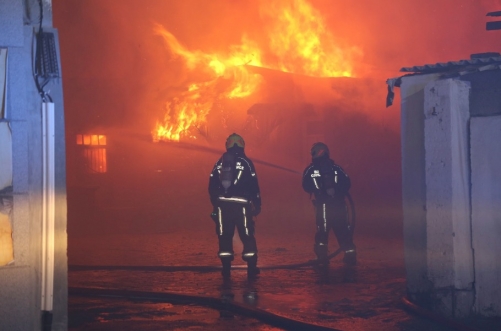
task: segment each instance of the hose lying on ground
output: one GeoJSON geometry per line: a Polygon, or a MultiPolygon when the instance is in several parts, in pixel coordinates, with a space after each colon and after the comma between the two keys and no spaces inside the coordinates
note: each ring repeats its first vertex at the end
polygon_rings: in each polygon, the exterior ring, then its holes
{"type": "Polygon", "coordinates": [[[70,296],[96,297],[101,297],[143,300],[184,304],[193,304],[210,307],[216,309],[230,311],[245,316],[257,319],[267,324],[289,330],[336,331],[342,331],[340,330],[297,320],[274,314],[264,310],[222,299],[206,296],[199,296],[165,292],[130,291],[109,289],[78,287],[71,287],[67,290],[70,296]]]}
{"type": "MultiPolygon", "coordinates": [[[[340,331],[340,330],[303,322],[271,313],[264,310],[233,302],[224,299],[220,299],[212,297],[188,295],[175,293],[159,292],[125,291],[121,290],[103,289],[80,287],[69,287],[69,295],[93,297],[109,297],[129,299],[137,299],[157,301],[162,301],[172,303],[183,303],[196,304],[216,309],[230,311],[238,314],[257,319],[267,324],[287,329],[298,330],[340,331]]],[[[190,271],[207,272],[221,270],[220,266],[94,266],[70,265],[68,270],[73,271],[96,270],[124,270],[147,271],[166,271],[170,272],[181,271],[190,271]]],[[[316,265],[323,261],[311,260],[306,262],[297,264],[260,266],[261,269],[290,269],[316,265]]],[[[343,250],[339,249],[327,257],[328,261],[340,253],[343,250]]],[[[246,269],[248,266],[232,266],[232,269],[246,269]]]]}
{"type": "MultiPolygon", "coordinates": [[[[129,299],[137,299],[157,301],[166,301],[172,303],[186,303],[202,305],[217,309],[230,311],[238,314],[257,319],[267,324],[287,329],[298,330],[340,331],[340,330],[300,321],[271,313],[264,310],[226,300],[211,297],[187,295],[174,293],[158,292],[148,292],[130,291],[76,287],[69,287],[69,295],[81,296],[100,297],[119,297],[129,299]]],[[[104,266],[68,265],[69,271],[102,270],[124,270],[147,271],[159,271],[166,272],[185,271],[208,272],[221,270],[221,266],[104,266]]],[[[301,263],[282,265],[269,265],[259,266],[262,270],[283,269],[295,269],[303,267],[314,266],[326,261],[324,260],[311,260],[301,263]]],[[[351,209],[351,216],[350,229],[353,235],[355,223],[354,203],[349,195],[348,199],[351,209]]],[[[339,249],[327,256],[326,260],[328,261],[343,251],[340,247],[339,249]]],[[[232,266],[233,270],[246,269],[245,265],[232,266]]]]}
{"type": "MultiPolygon", "coordinates": [[[[265,323],[280,327],[305,330],[338,330],[299,321],[270,313],[266,311],[241,304],[221,299],[211,297],[187,295],[175,293],[159,292],[123,291],[119,290],[102,289],[79,287],[69,287],[69,295],[95,297],[113,297],[159,301],[167,301],[171,303],[185,303],[196,304],[213,308],[227,310],[242,315],[258,319],[265,323]]],[[[165,271],[169,272],[182,271],[189,271],[208,272],[221,270],[221,267],[215,266],[92,266],[74,265],[69,267],[69,270],[74,271],[97,270],[124,270],[147,271],[165,271]]],[[[433,313],[413,303],[405,297],[401,300],[407,310],[414,313],[448,327],[460,331],[479,331],[433,313]]],[[[317,260],[310,260],[306,262],[286,265],[276,265],[260,266],[261,269],[290,269],[316,265],[320,262],[317,260]]],[[[339,254],[343,250],[339,249],[327,257],[329,260],[339,254]]],[[[245,269],[248,267],[243,266],[232,266],[232,269],[245,269]]]]}
{"type": "MultiPolygon", "coordinates": [[[[68,265],[68,270],[71,271],[100,270],[124,270],[147,271],[157,271],[168,272],[185,271],[208,272],[221,270],[221,266],[107,266],[73,265],[68,265]]],[[[316,265],[323,261],[315,260],[311,260],[302,263],[283,265],[279,265],[259,266],[259,268],[264,270],[279,269],[292,269],[316,265]]],[[[350,210],[350,218],[349,222],[350,226],[350,230],[353,236],[356,222],[354,202],[348,193],[347,198],[350,210]]],[[[339,249],[330,254],[327,258],[329,260],[338,255],[343,250],[339,249]]],[[[230,268],[236,270],[246,269],[247,267],[243,265],[237,265],[230,268]]]]}
{"type": "MultiPolygon", "coordinates": [[[[208,272],[221,270],[221,266],[112,266],[80,265],[68,265],[68,271],[104,270],[120,270],[143,271],[155,271],[170,272],[185,271],[208,272]]],[[[310,260],[306,262],[284,265],[269,265],[259,266],[259,268],[263,270],[282,269],[292,269],[316,265],[323,261],[315,260],[310,260]]],[[[343,250],[339,249],[331,254],[326,258],[329,260],[338,255],[343,250]]],[[[247,269],[247,266],[243,265],[237,265],[230,267],[234,270],[238,270],[247,269]]]]}

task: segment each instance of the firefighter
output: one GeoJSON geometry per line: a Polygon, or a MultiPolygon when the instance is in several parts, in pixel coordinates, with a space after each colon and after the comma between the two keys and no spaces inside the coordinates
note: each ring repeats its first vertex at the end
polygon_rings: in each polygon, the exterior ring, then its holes
{"type": "Polygon", "coordinates": [[[222,274],[225,279],[230,277],[231,262],[234,260],[233,241],[235,226],[243,246],[242,258],[247,264],[247,271],[248,277],[253,277],[260,273],[257,263],[258,254],[254,230],[254,219],[261,211],[261,201],[259,185],[253,162],[244,153],[245,144],[244,140],[240,135],[233,133],[226,139],[226,151],[216,163],[210,175],[208,190],[213,210],[211,217],[215,223],[219,246],[218,255],[222,263],[222,274]]]}
{"type": "Polygon", "coordinates": [[[328,252],[328,236],[331,229],[333,229],[339,245],[344,252],[344,256],[343,261],[348,265],[356,265],[356,251],[351,230],[349,226],[347,206],[345,198],[349,191],[351,184],[351,180],[341,167],[334,162],[330,157],[329,150],[326,144],[322,142],[318,142],[312,145],[311,151],[312,163],[303,171],[302,186],[306,192],[314,195],[313,203],[315,207],[316,221],[316,228],[314,250],[318,260],[324,265],[328,264],[327,256],[328,252]]]}

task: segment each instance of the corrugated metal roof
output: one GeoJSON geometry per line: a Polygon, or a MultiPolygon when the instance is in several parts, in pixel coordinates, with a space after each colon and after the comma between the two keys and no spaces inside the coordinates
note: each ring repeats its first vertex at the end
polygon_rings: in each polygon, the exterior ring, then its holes
{"type": "Polygon", "coordinates": [[[470,69],[483,67],[489,65],[501,65],[501,56],[496,56],[492,57],[484,57],[474,58],[467,60],[452,61],[444,63],[428,64],[421,66],[405,67],[400,69],[401,72],[416,73],[431,73],[446,72],[466,68],[470,69]]]}
{"type": "Polygon", "coordinates": [[[501,54],[496,52],[484,53],[472,54],[469,60],[449,61],[451,62],[421,65],[423,66],[403,67],[399,71],[408,73],[399,77],[391,78],[386,81],[388,88],[386,103],[387,108],[392,105],[395,93],[394,92],[394,87],[399,87],[402,81],[402,77],[438,73],[441,78],[451,78],[484,71],[493,70],[501,70],[501,54]]]}

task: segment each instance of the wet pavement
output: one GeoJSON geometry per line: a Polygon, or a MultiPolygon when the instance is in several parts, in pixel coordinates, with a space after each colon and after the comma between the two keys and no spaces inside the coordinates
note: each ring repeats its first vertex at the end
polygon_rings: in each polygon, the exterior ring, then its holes
{"type": "MultiPolygon", "coordinates": [[[[309,234],[300,234],[275,236],[271,234],[257,236],[261,247],[259,265],[265,266],[256,280],[249,280],[244,269],[232,270],[231,280],[224,282],[219,271],[200,272],[192,271],[160,272],[156,271],[104,270],[70,271],[69,278],[70,288],[96,288],[143,292],[172,293],[224,299],[295,320],[340,330],[431,330],[454,330],[429,319],[421,317],[406,310],[402,302],[405,292],[405,271],[403,267],[402,244],[400,240],[375,238],[368,235],[358,236],[358,265],[354,267],[345,267],[340,256],[333,258],[327,270],[313,266],[296,269],[274,269],[272,267],[304,262],[313,259],[309,234]]],[[[69,330],[75,331],[92,330],[137,330],[141,331],[166,330],[275,330],[290,329],[274,326],[256,319],[194,302],[181,304],[154,301],[143,297],[125,299],[120,297],[86,297],[70,295],[69,304],[69,330]]],[[[150,266],[159,260],[170,261],[168,265],[219,266],[215,252],[216,238],[205,232],[196,233],[197,240],[196,244],[190,241],[182,231],[169,234],[147,235],[108,235],[100,237],[82,237],[74,240],[73,245],[86,248],[71,252],[70,259],[80,265],[122,265],[150,266]]],[[[483,325],[481,330],[495,330],[493,325],[483,325]]],[[[234,265],[241,264],[240,258],[236,257],[234,265]]],[[[239,252],[238,240],[235,240],[235,250],[239,252]]],[[[331,251],[336,249],[333,242],[331,251]]]]}
{"type": "MultiPolygon", "coordinates": [[[[327,270],[320,270],[311,266],[294,269],[272,268],[278,266],[303,263],[314,258],[313,241],[315,228],[311,203],[301,188],[299,174],[257,164],[263,200],[263,211],[256,220],[256,235],[262,272],[257,279],[248,281],[245,270],[232,270],[231,281],[224,282],[218,268],[203,272],[189,267],[221,266],[217,254],[217,239],[214,225],[209,217],[211,208],[207,192],[208,174],[217,156],[206,152],[189,151],[168,145],[162,146],[145,142],[141,149],[148,157],[133,155],[121,164],[128,167],[117,179],[109,178],[113,189],[102,186],[98,192],[97,201],[104,201],[95,206],[69,204],[68,231],[68,257],[70,265],[103,266],[137,266],[136,270],[69,270],[69,331],[127,330],[142,331],[175,330],[300,330],[304,329],[265,322],[255,314],[244,314],[199,300],[180,302],[152,299],[153,294],[179,294],[227,302],[298,321],[337,330],[406,331],[447,331],[453,329],[406,310],[402,300],[406,293],[400,202],[385,200],[381,203],[374,203],[375,194],[356,175],[353,179],[353,195],[357,209],[357,223],[355,238],[358,254],[358,266],[344,267],[341,255],[333,258],[327,270]],[[81,296],[72,291],[77,288],[96,288],[135,295],[81,296]],[[163,271],[139,267],[179,266],[182,271],[163,271]]],[[[467,324],[477,330],[489,331],[501,330],[501,321],[474,320],[467,324]]],[[[234,239],[235,265],[244,264],[239,255],[242,249],[241,241],[234,239]]],[[[337,250],[336,240],[331,232],[329,247],[331,253],[337,250]]]]}

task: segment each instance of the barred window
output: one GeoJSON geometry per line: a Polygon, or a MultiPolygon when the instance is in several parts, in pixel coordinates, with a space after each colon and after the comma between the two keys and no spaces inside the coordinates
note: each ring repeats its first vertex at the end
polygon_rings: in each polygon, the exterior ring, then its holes
{"type": "Polygon", "coordinates": [[[84,160],[85,166],[86,171],[90,173],[107,173],[107,162],[106,147],[105,147],[107,143],[105,135],[89,134],[76,134],[76,144],[83,147],[82,151],[82,155],[84,160]]]}
{"type": "Polygon", "coordinates": [[[91,135],[77,134],[76,137],[76,141],[77,145],[89,145],[96,146],[100,145],[101,146],[105,146],[106,144],[106,136],[104,135],[91,135]]]}

